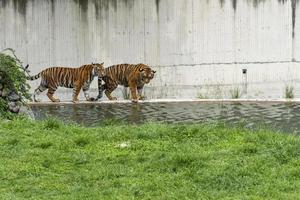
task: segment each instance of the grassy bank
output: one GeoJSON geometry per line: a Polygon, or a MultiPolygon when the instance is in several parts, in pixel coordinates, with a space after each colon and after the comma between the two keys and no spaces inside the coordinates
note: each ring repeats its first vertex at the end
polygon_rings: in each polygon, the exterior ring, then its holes
{"type": "Polygon", "coordinates": [[[241,128],[229,128],[219,125],[179,125],[147,124],[139,126],[125,125],[110,125],[94,128],[86,128],[73,125],[64,125],[55,120],[36,122],[25,119],[18,119],[13,121],[0,120],[0,199],[21,199],[25,198],[40,199],[300,199],[300,137],[265,131],[252,132],[241,128]]]}

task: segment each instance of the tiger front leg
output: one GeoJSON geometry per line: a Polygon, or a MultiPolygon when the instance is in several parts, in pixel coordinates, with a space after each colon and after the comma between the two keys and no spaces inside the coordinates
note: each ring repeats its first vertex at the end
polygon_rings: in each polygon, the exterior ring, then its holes
{"type": "Polygon", "coordinates": [[[138,100],[144,100],[145,98],[146,97],[142,95],[143,87],[139,87],[137,88],[138,94],[138,100]]]}
{"type": "Polygon", "coordinates": [[[73,89],[73,98],[72,102],[74,103],[78,103],[79,101],[78,96],[80,92],[82,85],[80,84],[75,84],[74,88],[73,89]]]}
{"type": "Polygon", "coordinates": [[[138,101],[137,87],[135,83],[133,83],[129,85],[131,93],[131,94],[132,100],[131,98],[132,102],[133,102],[137,103],[138,101]]]}
{"type": "Polygon", "coordinates": [[[87,101],[94,101],[94,98],[91,98],[89,95],[89,91],[90,85],[89,84],[85,84],[82,89],[84,93],[84,95],[87,101]]]}

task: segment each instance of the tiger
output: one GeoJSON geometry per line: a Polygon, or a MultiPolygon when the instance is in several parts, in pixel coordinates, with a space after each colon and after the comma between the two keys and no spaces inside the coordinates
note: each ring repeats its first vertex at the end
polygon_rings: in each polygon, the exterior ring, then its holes
{"type": "Polygon", "coordinates": [[[48,98],[53,102],[59,102],[61,101],[53,96],[58,87],[73,88],[73,97],[72,102],[75,103],[79,102],[78,96],[80,92],[81,88],[82,88],[85,97],[87,101],[93,101],[94,99],[89,97],[89,88],[91,83],[95,76],[102,77],[105,75],[104,67],[104,63],[98,64],[100,63],[91,63],[93,64],[83,65],[77,68],[59,67],[51,67],[46,69],[42,71],[36,75],[27,77],[28,80],[35,80],[41,77],[41,82],[37,89],[36,88],[33,95],[33,99],[36,103],[42,100],[38,99],[35,97],[47,89],[48,89],[47,94],[48,98]]]}
{"type": "Polygon", "coordinates": [[[117,100],[117,98],[112,96],[111,94],[119,85],[123,85],[125,87],[129,87],[131,94],[132,102],[138,102],[142,97],[142,90],[145,84],[148,84],[154,77],[155,71],[145,64],[140,63],[138,64],[119,64],[115,65],[105,68],[105,76],[101,77],[98,77],[98,89],[99,93],[96,99],[100,99],[103,95],[103,91],[105,90],[105,94],[109,100],[117,100]],[[104,81],[104,85],[102,85],[102,80],[104,81]]]}

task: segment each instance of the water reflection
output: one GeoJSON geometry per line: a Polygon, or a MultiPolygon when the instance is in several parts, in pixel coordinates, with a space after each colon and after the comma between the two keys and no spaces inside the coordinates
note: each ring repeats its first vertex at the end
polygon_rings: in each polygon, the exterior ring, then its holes
{"type": "Polygon", "coordinates": [[[30,105],[37,119],[43,119],[49,116],[54,116],[66,121],[71,121],[88,126],[93,126],[98,125],[105,120],[110,119],[114,119],[125,122],[132,123],[143,123],[149,121],[154,121],[172,123],[199,123],[209,121],[222,121],[231,124],[243,123],[247,127],[252,128],[256,128],[261,125],[287,132],[293,132],[300,133],[300,104],[294,103],[271,103],[267,102],[263,103],[234,103],[182,102],[152,102],[154,103],[124,104],[99,104],[55,105],[30,105]]]}

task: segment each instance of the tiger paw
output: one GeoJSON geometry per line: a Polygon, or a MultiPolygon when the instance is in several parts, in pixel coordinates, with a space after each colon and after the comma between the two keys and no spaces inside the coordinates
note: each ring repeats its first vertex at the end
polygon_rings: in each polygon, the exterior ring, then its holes
{"type": "Polygon", "coordinates": [[[97,101],[97,98],[91,97],[86,99],[88,101],[97,101]]]}
{"type": "Polygon", "coordinates": [[[138,99],[141,100],[145,100],[147,98],[144,96],[139,96],[138,99]]]}
{"type": "Polygon", "coordinates": [[[104,95],[100,94],[96,97],[96,100],[98,100],[102,98],[103,96],[104,95]]]}
{"type": "Polygon", "coordinates": [[[54,99],[53,102],[60,102],[60,99],[54,99]]]}
{"type": "Polygon", "coordinates": [[[72,102],[74,103],[78,103],[79,101],[79,99],[73,99],[72,102]]]}
{"type": "Polygon", "coordinates": [[[34,99],[34,102],[41,102],[41,99],[34,99]]]}
{"type": "Polygon", "coordinates": [[[113,101],[118,99],[115,97],[111,97],[110,100],[113,101]]]}

